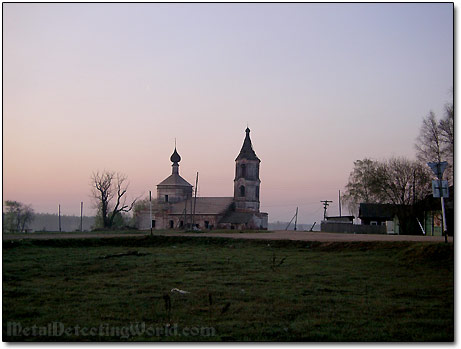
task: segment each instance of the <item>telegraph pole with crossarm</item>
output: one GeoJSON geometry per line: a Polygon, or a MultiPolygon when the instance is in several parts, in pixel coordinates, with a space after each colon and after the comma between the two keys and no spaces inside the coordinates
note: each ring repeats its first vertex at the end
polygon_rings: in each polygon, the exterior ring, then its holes
{"type": "Polygon", "coordinates": [[[326,215],[327,207],[330,205],[328,204],[333,202],[334,201],[326,200],[322,200],[324,201],[319,201],[323,203],[324,207],[324,220],[326,220],[326,215]]]}

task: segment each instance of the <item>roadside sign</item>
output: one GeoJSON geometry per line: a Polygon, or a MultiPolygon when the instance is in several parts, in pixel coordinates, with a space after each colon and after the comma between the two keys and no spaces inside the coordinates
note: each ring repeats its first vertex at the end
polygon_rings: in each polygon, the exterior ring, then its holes
{"type": "Polygon", "coordinates": [[[430,168],[431,168],[433,172],[437,177],[438,179],[442,179],[443,172],[444,172],[448,164],[446,161],[442,161],[444,162],[431,162],[427,163],[430,168]]]}
{"type": "Polygon", "coordinates": [[[433,197],[436,198],[441,198],[439,197],[448,198],[449,196],[448,183],[449,182],[445,180],[441,181],[437,180],[433,180],[432,183],[433,197]],[[440,182],[442,185],[442,197],[440,194],[440,182]]]}

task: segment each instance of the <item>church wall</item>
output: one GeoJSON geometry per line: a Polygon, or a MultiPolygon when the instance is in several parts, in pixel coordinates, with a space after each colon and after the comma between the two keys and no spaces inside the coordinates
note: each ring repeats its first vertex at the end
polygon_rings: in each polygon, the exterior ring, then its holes
{"type": "Polygon", "coordinates": [[[258,229],[268,229],[268,214],[266,213],[261,213],[259,214],[254,216],[253,220],[255,225],[257,228],[258,229]]]}
{"type": "MultiPolygon", "coordinates": [[[[171,215],[166,212],[161,212],[157,211],[152,213],[152,219],[155,220],[155,225],[154,230],[159,230],[170,229],[170,222],[172,219],[174,229],[180,229],[180,222],[183,221],[183,223],[191,224],[191,215],[187,213],[186,222],[184,219],[184,215],[171,215]]],[[[197,225],[198,224],[200,229],[206,230],[206,222],[208,222],[208,229],[217,229],[219,220],[222,218],[222,215],[195,215],[194,220],[194,224],[197,225]]],[[[139,213],[136,217],[136,227],[141,230],[150,230],[150,214],[148,210],[139,213]]]]}
{"type": "Polygon", "coordinates": [[[191,187],[182,187],[178,188],[173,186],[163,186],[159,188],[157,188],[157,200],[160,202],[165,202],[165,195],[168,195],[168,202],[173,203],[185,200],[186,198],[190,198],[192,195],[192,191],[191,187]]]}
{"type": "Polygon", "coordinates": [[[246,223],[220,223],[219,226],[220,229],[226,229],[243,230],[252,229],[259,230],[259,229],[263,230],[267,230],[268,228],[268,214],[266,213],[255,213],[252,218],[250,222],[246,223]]]}
{"type": "Polygon", "coordinates": [[[259,181],[253,181],[242,179],[240,179],[234,182],[234,191],[235,195],[234,198],[235,202],[235,206],[238,211],[246,211],[259,212],[260,206],[259,200],[256,196],[256,187],[259,187],[260,184],[259,181]],[[245,197],[240,197],[240,187],[243,185],[245,188],[245,197]]]}

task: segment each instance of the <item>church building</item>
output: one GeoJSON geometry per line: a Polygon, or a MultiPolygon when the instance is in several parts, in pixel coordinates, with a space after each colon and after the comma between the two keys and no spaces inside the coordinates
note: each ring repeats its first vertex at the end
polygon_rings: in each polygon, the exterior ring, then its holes
{"type": "Polygon", "coordinates": [[[260,212],[260,180],[259,176],[260,160],[253,149],[250,137],[250,129],[247,127],[243,145],[240,152],[235,160],[234,197],[193,197],[193,186],[179,175],[179,168],[180,156],[175,148],[170,158],[172,165],[172,174],[157,185],[157,199],[152,201],[152,214],[151,216],[149,204],[134,213],[138,229],[151,229],[150,221],[152,215],[152,227],[156,229],[179,229],[195,227],[202,230],[213,229],[267,229],[268,221],[268,214],[260,212]]]}

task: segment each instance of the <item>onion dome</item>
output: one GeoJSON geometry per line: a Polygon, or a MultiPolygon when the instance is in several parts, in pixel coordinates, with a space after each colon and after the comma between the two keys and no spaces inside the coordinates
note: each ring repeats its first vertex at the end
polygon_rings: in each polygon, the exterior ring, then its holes
{"type": "Polygon", "coordinates": [[[170,161],[174,163],[177,163],[181,161],[181,158],[176,149],[176,146],[174,150],[174,151],[170,158],[170,161]]]}

